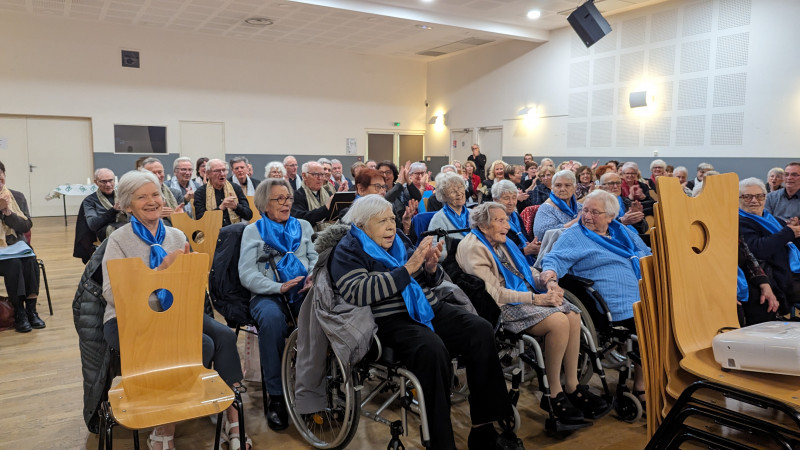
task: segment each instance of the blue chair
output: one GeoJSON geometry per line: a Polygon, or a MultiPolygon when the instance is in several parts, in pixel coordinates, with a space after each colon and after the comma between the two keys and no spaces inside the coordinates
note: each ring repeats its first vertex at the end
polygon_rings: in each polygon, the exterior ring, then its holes
{"type": "Polygon", "coordinates": [[[428,227],[432,219],[436,212],[420,212],[412,218],[411,227],[414,236],[413,239],[418,241],[418,237],[424,232],[428,230],[428,227]]]}

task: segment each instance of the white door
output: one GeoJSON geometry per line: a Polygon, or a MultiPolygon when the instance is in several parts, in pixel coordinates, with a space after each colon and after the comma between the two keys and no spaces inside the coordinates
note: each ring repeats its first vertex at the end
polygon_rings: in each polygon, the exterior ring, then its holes
{"type": "Polygon", "coordinates": [[[0,116],[0,158],[6,169],[6,184],[9,188],[23,193],[30,204],[31,195],[30,194],[28,152],[27,125],[27,120],[25,117],[13,116],[0,116]]]}
{"type": "Polygon", "coordinates": [[[502,127],[486,127],[478,129],[478,142],[482,154],[486,155],[487,161],[486,166],[486,170],[490,170],[491,165],[493,161],[502,159],[502,137],[503,131],[502,127]]]}
{"type": "MultiPolygon", "coordinates": [[[[91,123],[89,119],[57,117],[27,117],[28,156],[30,167],[30,196],[28,200],[32,217],[49,216],[59,216],[63,214],[63,205],[61,200],[45,200],[45,196],[60,184],[86,184],[87,179],[93,178],[93,160],[91,123]]],[[[66,196],[66,210],[68,215],[77,215],[83,196],[66,196]]]]}
{"type": "Polygon", "coordinates": [[[181,156],[188,157],[195,162],[201,157],[206,157],[210,159],[219,159],[226,162],[224,126],[223,122],[208,122],[180,121],[181,156]]]}
{"type": "Polygon", "coordinates": [[[450,134],[450,164],[454,160],[459,160],[463,164],[472,153],[471,148],[473,143],[474,137],[473,133],[471,129],[462,129],[460,130],[452,130],[450,134]]]}

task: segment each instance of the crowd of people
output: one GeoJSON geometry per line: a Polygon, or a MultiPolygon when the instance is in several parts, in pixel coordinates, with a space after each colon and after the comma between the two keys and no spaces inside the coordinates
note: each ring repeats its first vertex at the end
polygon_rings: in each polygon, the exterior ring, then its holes
{"type": "MultiPolygon", "coordinates": [[[[454,261],[463,272],[483,280],[486,291],[500,309],[500,321],[507,331],[545,336],[545,366],[550,384],[550,399],[540,404],[562,421],[580,421],[609,406],[577,378],[581,311],[566,299],[558,279],[569,274],[594,280],[594,287],[608,303],[614,323],[634,330],[632,304],[638,300],[639,258],[650,255],[647,216],[652,215],[657,177],[677,177],[686,195],[701,195],[704,179],[715,174],[710,164],[699,164],[693,180],[685,167],[673,167],[658,159],[651,162],[647,179],[636,163],[613,160],[587,165],[571,160],[556,164],[548,157],[538,163],[527,153],[522,165],[487,160],[476,144],[466,162],[454,161],[433,178],[424,162],[409,162],[399,167],[391,161],[353,163],[347,178],[340,160],[323,158],[299,164],[293,155],[266,164],[262,180],[255,178],[252,165],[243,157],[224,160],[176,158],[168,182],[159,159],[145,158],[115,186],[114,172],[100,168],[94,173],[98,190],[84,200],[79,214],[74,254],[87,263],[100,242],[107,241],[102,261],[137,256],[157,270],[167,267],[180,253],[190,251],[186,236],[170,227],[170,215],[184,213],[198,220],[209,210],[223,210],[222,227],[256,218],[243,232],[238,267],[240,282],[252,295],[248,309],[259,330],[259,348],[267,394],[266,421],[273,431],[289,427],[280,369],[289,313],[296,317],[312,284],[312,273],[319,256],[313,240],[337,222],[350,228],[331,253],[329,265],[335,293],[354,306],[370,308],[382,343],[391,346],[423,385],[434,448],[455,448],[450,413],[451,358],[458,355],[470,385],[480,386],[469,397],[472,426],[469,448],[523,448],[513,431],[496,432],[493,424],[511,415],[508,393],[494,344],[494,324],[438,297],[435,289],[447,278],[445,261],[454,261]],[[336,217],[330,218],[335,193],[355,191],[355,201],[336,217]],[[423,211],[429,214],[427,230],[444,230],[448,236],[416,236],[413,224],[421,220],[423,211]],[[253,197],[254,212],[247,197],[253,197]]],[[[738,303],[742,325],[778,319],[800,300],[800,162],[770,170],[767,184],[753,177],[741,181],[739,190],[740,240],[738,303]]],[[[16,292],[17,331],[45,327],[35,310],[39,273],[26,261],[0,264],[9,293],[16,292]]],[[[227,384],[237,387],[243,377],[232,331],[208,317],[203,327],[204,363],[217,369],[227,384]]],[[[24,197],[4,187],[4,167],[0,163],[0,214],[7,246],[31,229],[24,197]]],[[[108,279],[104,273],[102,290],[107,302],[103,327],[108,346],[118,346],[114,303],[108,279]]],[[[252,444],[238,442],[238,419],[234,408],[226,413],[223,438],[244,449],[252,444]]],[[[156,428],[150,438],[151,448],[172,448],[173,425],[156,428]]],[[[154,293],[149,300],[154,309],[167,309],[170,302],[154,293]]],[[[634,394],[644,396],[641,371],[636,371],[634,394]]]]}

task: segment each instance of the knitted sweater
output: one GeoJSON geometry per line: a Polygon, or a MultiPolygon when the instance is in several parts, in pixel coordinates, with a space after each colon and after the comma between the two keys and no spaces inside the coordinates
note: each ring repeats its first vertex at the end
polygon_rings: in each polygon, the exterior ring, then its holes
{"type": "MultiPolygon", "coordinates": [[[[631,261],[610,251],[583,234],[581,228],[577,225],[567,229],[558,239],[549,253],[543,257],[542,271],[554,270],[559,278],[568,273],[594,280],[594,288],[602,295],[612,314],[613,322],[633,318],[632,304],[639,300],[638,280],[633,270],[631,261]]],[[[638,257],[649,256],[651,252],[640,238],[627,227],[623,227],[635,244],[638,257]]]]}
{"type": "MultiPolygon", "coordinates": [[[[134,234],[131,224],[127,224],[112,233],[107,240],[107,245],[102,263],[103,285],[103,296],[107,302],[103,320],[103,324],[116,317],[115,305],[106,263],[110,260],[126,258],[140,258],[145,264],[149,266],[150,245],[134,234]]],[[[187,240],[184,234],[180,230],[167,226],[165,239],[161,247],[168,253],[177,250],[183,250],[187,240]]],[[[161,310],[160,302],[154,293],[149,296],[149,305],[156,310],[161,310]]]]}

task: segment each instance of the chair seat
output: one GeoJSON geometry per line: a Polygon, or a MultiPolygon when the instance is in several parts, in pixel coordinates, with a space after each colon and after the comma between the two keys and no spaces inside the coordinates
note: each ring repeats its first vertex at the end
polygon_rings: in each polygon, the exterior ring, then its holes
{"type": "Polygon", "coordinates": [[[218,413],[224,411],[233,403],[234,395],[232,391],[214,370],[203,369],[189,376],[165,389],[149,386],[143,386],[137,382],[141,377],[131,376],[114,386],[109,392],[108,396],[114,418],[120,424],[129,429],[142,429],[164,424],[177,422],[218,413]]]}
{"type": "Polygon", "coordinates": [[[707,380],[713,381],[784,403],[796,409],[800,409],[800,384],[795,376],[742,371],[723,371],[714,358],[713,349],[710,347],[685,355],[680,364],[682,368],[694,375],[707,380]]]}

